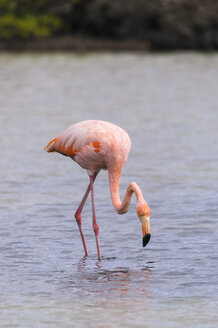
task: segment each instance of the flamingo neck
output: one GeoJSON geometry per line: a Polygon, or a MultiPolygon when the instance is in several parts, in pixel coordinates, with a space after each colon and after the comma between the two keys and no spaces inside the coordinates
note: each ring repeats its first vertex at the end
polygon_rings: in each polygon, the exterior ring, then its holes
{"type": "Polygon", "coordinates": [[[109,174],[109,180],[111,196],[113,205],[119,215],[127,212],[128,211],[131,199],[133,193],[135,193],[137,202],[137,205],[145,203],[146,204],[147,204],[139,187],[135,182],[131,182],[127,188],[123,202],[121,202],[120,197],[119,191],[120,179],[122,168],[120,169],[112,170],[108,170],[109,174]]]}

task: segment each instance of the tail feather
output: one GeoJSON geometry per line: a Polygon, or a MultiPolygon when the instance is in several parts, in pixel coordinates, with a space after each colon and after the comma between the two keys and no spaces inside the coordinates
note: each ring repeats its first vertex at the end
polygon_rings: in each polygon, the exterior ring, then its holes
{"type": "Polygon", "coordinates": [[[54,139],[50,141],[46,147],[43,149],[46,150],[47,152],[51,152],[56,151],[55,147],[55,143],[57,138],[54,138],[54,139]]]}

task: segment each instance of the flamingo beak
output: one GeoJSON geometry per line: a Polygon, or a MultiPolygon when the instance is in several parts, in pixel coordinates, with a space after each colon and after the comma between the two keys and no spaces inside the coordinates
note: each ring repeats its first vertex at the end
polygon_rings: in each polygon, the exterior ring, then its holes
{"type": "Polygon", "coordinates": [[[150,216],[144,216],[141,220],[142,225],[143,239],[143,247],[145,247],[148,243],[150,239],[151,235],[150,226],[150,216]]]}

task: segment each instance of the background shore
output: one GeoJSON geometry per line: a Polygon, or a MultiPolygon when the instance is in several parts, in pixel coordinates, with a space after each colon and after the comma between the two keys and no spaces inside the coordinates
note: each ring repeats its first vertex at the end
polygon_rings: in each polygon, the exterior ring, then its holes
{"type": "Polygon", "coordinates": [[[214,0],[178,0],[174,1],[168,0],[136,0],[132,3],[121,0],[114,2],[107,0],[47,0],[35,1],[31,0],[19,2],[15,0],[10,1],[0,0],[0,50],[99,50],[200,50],[218,50],[218,2],[214,0]]]}
{"type": "Polygon", "coordinates": [[[46,38],[34,39],[30,39],[26,40],[24,39],[4,40],[0,40],[0,51],[34,51],[38,52],[45,51],[108,51],[146,51],[150,50],[149,46],[147,43],[134,40],[124,40],[102,39],[97,39],[90,37],[78,36],[74,37],[70,36],[63,36],[46,38]]]}

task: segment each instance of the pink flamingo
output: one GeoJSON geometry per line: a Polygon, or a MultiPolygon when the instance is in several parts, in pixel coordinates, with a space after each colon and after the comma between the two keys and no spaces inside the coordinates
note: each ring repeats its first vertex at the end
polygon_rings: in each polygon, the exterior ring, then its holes
{"type": "Polygon", "coordinates": [[[93,220],[93,228],[95,235],[99,261],[101,258],[99,239],[99,228],[96,221],[93,185],[97,175],[101,169],[108,169],[111,196],[113,205],[119,215],[127,212],[129,208],[130,202],[133,192],[135,193],[137,201],[136,211],[139,219],[141,221],[143,234],[143,248],[150,241],[150,209],[147,204],[139,187],[135,182],[130,183],[127,189],[123,202],[121,202],[119,192],[120,176],[124,165],[127,159],[131,144],[128,134],[121,128],[109,122],[93,120],[87,120],[72,125],[60,135],[48,143],[44,149],[48,152],[57,152],[70,157],[83,168],[88,171],[90,182],[83,198],[75,214],[75,218],[77,222],[83,243],[85,254],[87,257],[88,253],[85,238],[83,233],[81,213],[89,193],[91,189],[92,210],[93,220]]]}

